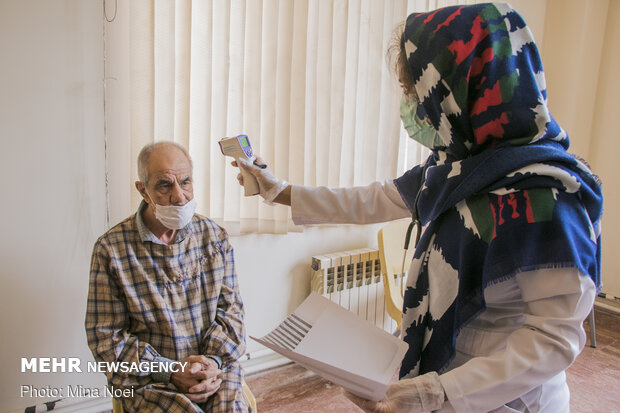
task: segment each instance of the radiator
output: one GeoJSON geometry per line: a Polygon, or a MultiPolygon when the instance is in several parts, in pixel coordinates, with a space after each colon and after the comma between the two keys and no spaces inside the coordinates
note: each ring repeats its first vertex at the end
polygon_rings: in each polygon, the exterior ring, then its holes
{"type": "Polygon", "coordinates": [[[321,255],[312,257],[312,263],[311,290],[321,294],[334,302],[358,315],[362,318],[391,333],[396,330],[396,324],[386,312],[384,294],[384,289],[381,277],[381,268],[378,249],[364,248],[321,255]]]}

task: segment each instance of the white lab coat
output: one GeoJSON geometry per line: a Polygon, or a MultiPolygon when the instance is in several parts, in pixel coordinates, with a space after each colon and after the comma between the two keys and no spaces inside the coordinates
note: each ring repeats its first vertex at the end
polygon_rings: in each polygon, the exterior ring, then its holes
{"type": "MultiPolygon", "coordinates": [[[[447,372],[439,376],[448,398],[441,412],[546,412],[553,413],[569,411],[569,393],[564,372],[584,347],[586,339],[582,324],[592,307],[595,296],[595,286],[591,279],[576,269],[541,269],[523,273],[485,289],[486,310],[462,330],[456,342],[457,353],[447,372]]],[[[383,222],[411,216],[392,181],[388,180],[382,183],[377,182],[365,187],[334,189],[324,187],[314,188],[293,186],[291,196],[292,217],[295,224],[338,223],[352,223],[361,224],[383,222]]]]}

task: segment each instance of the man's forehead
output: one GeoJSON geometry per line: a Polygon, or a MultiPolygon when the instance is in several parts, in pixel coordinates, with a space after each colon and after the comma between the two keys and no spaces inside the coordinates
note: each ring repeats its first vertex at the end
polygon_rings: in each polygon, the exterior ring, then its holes
{"type": "Polygon", "coordinates": [[[151,176],[155,178],[163,177],[171,175],[180,176],[191,176],[191,164],[183,152],[174,146],[167,146],[167,147],[154,149],[149,159],[148,168],[151,176]]]}
{"type": "Polygon", "coordinates": [[[151,175],[152,177],[151,182],[167,181],[171,180],[173,176],[178,180],[182,180],[188,177],[192,178],[191,170],[188,169],[184,170],[167,170],[159,171],[151,175]]]}

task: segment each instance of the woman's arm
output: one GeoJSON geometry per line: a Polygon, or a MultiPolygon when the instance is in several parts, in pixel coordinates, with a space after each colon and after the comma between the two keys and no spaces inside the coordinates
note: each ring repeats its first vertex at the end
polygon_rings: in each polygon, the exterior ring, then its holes
{"type": "Polygon", "coordinates": [[[294,186],[290,187],[290,200],[293,221],[298,225],[309,224],[329,223],[366,224],[384,222],[412,216],[410,212],[405,205],[391,179],[384,182],[375,182],[367,186],[347,188],[339,188],[294,186]]]}
{"type": "MultiPolygon", "coordinates": [[[[259,167],[244,160],[240,160],[239,165],[233,161],[232,166],[239,166],[256,177],[260,190],[260,195],[269,203],[274,202],[292,207],[293,222],[298,225],[308,224],[331,223],[367,224],[372,223],[384,222],[412,216],[392,180],[386,180],[382,183],[378,181],[366,186],[347,188],[310,187],[291,185],[275,177],[268,169],[259,167]]],[[[238,180],[243,186],[243,176],[239,173],[238,180]]]]}

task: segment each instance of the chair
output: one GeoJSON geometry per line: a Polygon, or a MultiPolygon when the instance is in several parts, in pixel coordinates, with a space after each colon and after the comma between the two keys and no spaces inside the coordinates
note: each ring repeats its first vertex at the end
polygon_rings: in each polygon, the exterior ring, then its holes
{"type": "Polygon", "coordinates": [[[124,409],[121,401],[119,400],[121,399],[114,398],[113,401],[113,413],[124,413],[124,409]]]}
{"type": "MultiPolygon", "coordinates": [[[[386,307],[388,313],[395,321],[397,325],[397,331],[400,332],[402,321],[403,295],[402,290],[395,284],[395,276],[400,276],[407,271],[412,260],[414,251],[413,240],[409,244],[408,250],[404,250],[405,237],[410,224],[412,220],[399,220],[390,223],[380,229],[378,233],[378,240],[379,252],[386,307]],[[404,259],[404,272],[403,269],[403,257],[404,259]]],[[[401,280],[401,287],[406,280],[403,277],[401,280]]]]}
{"type": "Polygon", "coordinates": [[[257,411],[256,401],[255,397],[251,391],[245,380],[242,380],[242,387],[245,395],[248,400],[253,412],[256,413],[257,411]]]}
{"type": "MultiPolygon", "coordinates": [[[[245,395],[248,400],[253,412],[257,413],[256,400],[245,380],[242,380],[242,387],[245,395]]],[[[124,409],[120,400],[115,398],[113,401],[113,413],[124,413],[124,409]]]]}
{"type": "Polygon", "coordinates": [[[596,348],[596,339],[595,324],[595,320],[594,307],[592,307],[591,311],[588,317],[589,323],[590,341],[590,345],[592,348],[596,348]]]}

